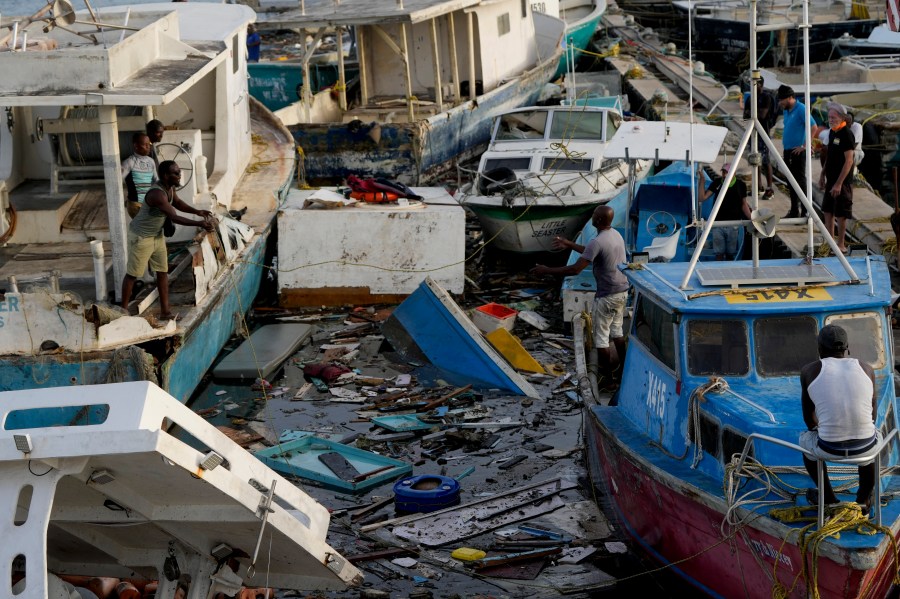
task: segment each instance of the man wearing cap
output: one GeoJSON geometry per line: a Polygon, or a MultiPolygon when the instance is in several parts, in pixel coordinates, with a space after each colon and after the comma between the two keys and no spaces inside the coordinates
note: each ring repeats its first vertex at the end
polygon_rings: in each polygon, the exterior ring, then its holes
{"type": "MultiPolygon", "coordinates": [[[[859,479],[856,502],[862,506],[864,514],[869,514],[875,479],[874,452],[882,437],[874,425],[877,412],[873,370],[868,364],[847,356],[848,340],[846,331],[838,325],[827,325],[819,332],[817,340],[820,359],[803,367],[800,372],[802,409],[804,420],[809,430],[801,433],[799,443],[804,450],[825,460],[841,457],[857,457],[872,453],[872,461],[858,467],[859,479]]],[[[827,472],[827,466],[824,473],[824,500],[826,504],[838,503],[827,472]]],[[[816,484],[818,476],[816,462],[804,456],[803,460],[807,471],[816,484]]],[[[816,489],[807,491],[807,498],[811,504],[819,504],[816,489]]]]}
{"type": "MultiPolygon", "coordinates": [[[[806,158],[805,145],[810,137],[810,128],[815,125],[811,115],[807,122],[805,105],[796,99],[794,90],[786,85],[781,85],[777,91],[777,99],[780,107],[783,111],[783,158],[788,169],[800,188],[806,193],[806,158]]],[[[786,214],[786,218],[806,217],[807,212],[806,207],[802,205],[796,192],[791,185],[790,190],[791,210],[786,214]]]]}
{"type": "Polygon", "coordinates": [[[822,151],[824,155],[819,184],[824,193],[822,208],[826,229],[834,236],[835,219],[837,219],[838,232],[836,238],[838,247],[843,254],[848,252],[845,244],[846,220],[852,217],[852,198],[853,194],[850,176],[854,163],[855,140],[848,124],[848,116],[843,106],[838,103],[832,102],[827,105],[829,128],[822,151]]]}
{"type": "MultiPolygon", "coordinates": [[[[751,212],[746,200],[747,194],[747,188],[745,183],[735,175],[725,193],[722,204],[716,217],[716,221],[737,221],[751,218],[751,212]]],[[[742,226],[727,226],[723,227],[714,227],[712,231],[713,247],[717,260],[733,259],[737,253],[739,243],[744,231],[742,226]]],[[[704,189],[703,182],[702,170],[698,172],[698,179],[700,186],[698,193],[701,203],[712,197],[716,197],[731,166],[730,162],[722,165],[721,174],[723,178],[714,180],[708,189],[704,189]]]]}

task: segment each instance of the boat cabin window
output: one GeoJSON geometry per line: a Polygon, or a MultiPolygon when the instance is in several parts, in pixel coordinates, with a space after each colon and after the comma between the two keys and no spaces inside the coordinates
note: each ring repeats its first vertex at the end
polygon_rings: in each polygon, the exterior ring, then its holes
{"type": "Polygon", "coordinates": [[[688,368],[691,375],[746,375],[749,371],[749,355],[748,332],[744,322],[739,320],[692,320],[687,323],[687,338],[688,368]]]}
{"type": "Polygon", "coordinates": [[[483,172],[487,173],[489,171],[500,168],[507,168],[515,171],[518,170],[529,170],[531,161],[531,157],[515,157],[513,158],[494,158],[486,159],[483,172]]]}
{"type": "Polygon", "coordinates": [[[586,112],[578,110],[566,111],[555,111],[551,126],[550,139],[576,140],[581,139],[604,140],[603,127],[607,112],[586,112]]]}
{"type": "Polygon", "coordinates": [[[497,17],[498,37],[508,34],[511,30],[510,25],[510,17],[509,13],[505,13],[497,17]]]}
{"type": "Polygon", "coordinates": [[[667,312],[644,296],[640,296],[637,301],[634,317],[634,333],[637,339],[649,350],[651,354],[672,370],[675,370],[675,341],[673,315],[667,312]]]}
{"type": "Polygon", "coordinates": [[[548,115],[548,111],[542,110],[540,111],[528,111],[506,114],[500,117],[500,123],[495,140],[538,139],[543,139],[546,128],[546,123],[548,115]]]}
{"type": "Polygon", "coordinates": [[[561,157],[553,158],[545,157],[542,161],[542,171],[547,172],[576,171],[581,172],[590,172],[593,163],[592,159],[586,158],[571,158],[561,157]]]}
{"type": "Polygon", "coordinates": [[[798,316],[796,317],[770,317],[757,319],[754,324],[756,361],[759,374],[766,376],[787,376],[798,375],[802,367],[818,358],[817,343],[818,326],[816,320],[810,316],[798,316]]]}
{"type": "Polygon", "coordinates": [[[607,129],[606,133],[607,139],[612,139],[612,138],[618,129],[622,119],[621,115],[613,112],[606,112],[607,120],[607,129]]]}
{"type": "Polygon", "coordinates": [[[842,327],[848,333],[849,355],[862,361],[866,362],[874,368],[884,367],[886,358],[880,317],[878,313],[872,312],[845,314],[828,316],[825,320],[825,324],[834,324],[842,327]]]}

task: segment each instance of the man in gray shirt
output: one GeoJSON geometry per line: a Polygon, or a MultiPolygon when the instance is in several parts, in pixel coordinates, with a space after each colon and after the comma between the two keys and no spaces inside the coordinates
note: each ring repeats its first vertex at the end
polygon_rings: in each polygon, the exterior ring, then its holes
{"type": "MultiPolygon", "coordinates": [[[[625,243],[621,235],[611,225],[615,211],[609,206],[600,206],[593,213],[592,222],[599,233],[585,247],[560,237],[554,238],[554,248],[574,250],[582,254],[574,264],[560,267],[535,266],[530,273],[537,275],[548,274],[570,276],[579,274],[587,265],[591,264],[597,288],[592,309],[593,340],[598,352],[598,360],[604,376],[614,382],[616,374],[624,363],[626,344],[623,328],[623,321],[629,285],[627,279],[617,267],[626,261],[625,243]],[[615,347],[618,360],[618,368],[614,369],[610,346],[611,342],[615,347]]],[[[605,390],[613,390],[615,383],[604,386],[605,390]]]]}

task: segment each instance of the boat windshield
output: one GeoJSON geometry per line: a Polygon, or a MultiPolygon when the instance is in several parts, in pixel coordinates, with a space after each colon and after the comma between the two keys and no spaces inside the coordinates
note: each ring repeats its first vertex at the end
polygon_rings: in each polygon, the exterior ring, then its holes
{"type": "Polygon", "coordinates": [[[747,327],[743,320],[689,320],[687,329],[688,337],[688,364],[689,372],[694,375],[746,375],[749,371],[749,352],[747,327]]]}
{"type": "Polygon", "coordinates": [[[876,369],[883,367],[886,362],[886,353],[881,326],[881,319],[878,312],[864,312],[847,314],[831,315],[825,319],[825,324],[834,324],[843,327],[848,335],[849,355],[867,363],[876,369]]]}
{"type": "Polygon", "coordinates": [[[754,321],[755,346],[757,369],[762,376],[787,376],[798,375],[802,367],[818,358],[816,339],[818,331],[816,319],[811,316],[773,317],[760,318],[754,321]]]}
{"type": "MultiPolygon", "coordinates": [[[[603,129],[603,124],[609,113],[605,111],[601,112],[586,112],[575,109],[571,111],[555,111],[553,120],[551,124],[550,139],[581,139],[604,140],[603,129]]],[[[611,136],[616,128],[612,128],[606,135],[611,136]]]]}
{"type": "Polygon", "coordinates": [[[496,140],[537,139],[543,138],[545,132],[548,113],[545,109],[538,111],[528,111],[518,112],[502,115],[500,118],[499,128],[496,134],[496,140]]]}
{"type": "MultiPolygon", "coordinates": [[[[812,316],[786,316],[761,317],[753,320],[754,346],[756,369],[759,374],[766,377],[797,376],[803,366],[818,359],[816,339],[820,323],[812,316]]],[[[747,322],[739,319],[692,319],[686,323],[688,372],[692,375],[742,376],[751,372],[747,322]]],[[[838,324],[847,331],[850,349],[849,355],[866,362],[876,369],[883,367],[887,361],[880,315],[876,312],[862,312],[826,316],[823,324],[838,324]]]]}

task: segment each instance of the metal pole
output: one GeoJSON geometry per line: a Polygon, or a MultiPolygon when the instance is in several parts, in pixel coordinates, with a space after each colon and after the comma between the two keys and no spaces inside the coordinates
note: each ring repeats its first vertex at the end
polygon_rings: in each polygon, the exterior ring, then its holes
{"type": "Polygon", "coordinates": [[[812,132],[808,125],[811,119],[811,108],[809,67],[809,0],[803,0],[803,21],[801,25],[803,33],[803,48],[804,52],[803,61],[804,85],[805,85],[804,96],[805,111],[804,118],[804,129],[806,133],[805,155],[806,159],[805,169],[806,173],[806,195],[809,200],[808,213],[808,248],[807,257],[811,259],[814,254],[814,243],[812,211],[812,151],[812,132]]]}
{"type": "Polygon", "coordinates": [[[711,210],[710,217],[701,234],[687,270],[681,283],[680,289],[687,289],[689,280],[695,269],[701,254],[701,250],[705,245],[711,231],[713,224],[738,167],[738,161],[737,157],[741,156],[746,148],[754,129],[747,127],[735,153],[736,159],[732,161],[731,167],[728,172],[716,197],[715,202],[711,210]]]}
{"type": "Polygon", "coordinates": [[[364,32],[367,28],[358,26],[355,31],[356,36],[357,58],[359,68],[360,94],[361,106],[367,106],[369,101],[369,97],[367,81],[367,71],[365,49],[364,32]]]}
{"type": "MultiPolygon", "coordinates": [[[[750,28],[749,35],[751,66],[750,92],[751,112],[751,130],[755,132],[756,128],[752,125],[758,122],[758,88],[757,81],[762,79],[759,71],[757,51],[757,16],[758,4],[757,0],[750,0],[750,28]]],[[[751,210],[758,209],[760,163],[751,164],[752,170],[751,195],[751,210]]],[[[759,267],[759,239],[755,236],[751,236],[752,262],[754,267],[759,267]]],[[[751,155],[758,157],[758,136],[754,133],[751,144],[751,155]]]]}
{"type": "Polygon", "coordinates": [[[453,90],[454,94],[453,99],[456,104],[461,103],[460,93],[458,56],[457,51],[455,28],[455,19],[453,13],[448,13],[446,17],[448,25],[448,31],[450,46],[450,68],[452,75],[453,90]]]}
{"type": "Polygon", "coordinates": [[[477,98],[476,89],[475,48],[473,15],[470,11],[467,15],[468,48],[469,78],[469,99],[473,101],[477,98]]]}

